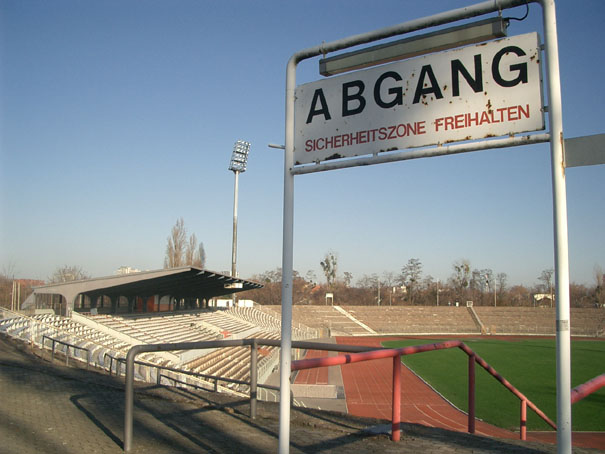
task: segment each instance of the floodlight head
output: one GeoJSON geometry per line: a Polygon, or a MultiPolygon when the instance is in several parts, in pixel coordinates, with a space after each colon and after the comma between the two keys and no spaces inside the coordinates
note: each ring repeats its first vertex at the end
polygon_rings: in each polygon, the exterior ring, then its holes
{"type": "Polygon", "coordinates": [[[409,58],[416,56],[481,42],[507,36],[508,21],[499,16],[475,22],[387,43],[337,55],[332,57],[324,58],[319,61],[320,75],[329,76],[409,58]]]}
{"type": "Polygon", "coordinates": [[[237,140],[234,145],[230,163],[229,170],[242,173],[246,170],[247,161],[250,148],[250,143],[242,140],[237,140]]]}

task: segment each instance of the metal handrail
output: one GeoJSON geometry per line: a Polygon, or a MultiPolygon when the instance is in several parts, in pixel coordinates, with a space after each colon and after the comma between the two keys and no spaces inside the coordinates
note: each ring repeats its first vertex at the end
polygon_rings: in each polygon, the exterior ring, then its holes
{"type": "MultiPolygon", "coordinates": [[[[173,382],[182,384],[199,389],[207,389],[194,383],[189,383],[168,375],[161,374],[160,371],[164,370],[181,374],[197,377],[214,381],[214,391],[218,391],[218,383],[223,382],[246,385],[250,385],[250,382],[243,380],[231,379],[231,378],[201,373],[165,366],[143,361],[136,361],[135,359],[134,364],[157,369],[156,380],[156,384],[161,385],[161,378],[165,378],[173,381],[173,382]]],[[[126,364],[127,362],[126,358],[116,357],[107,352],[104,354],[104,358],[110,358],[110,364],[106,369],[111,377],[113,368],[113,360],[120,364],[126,364]]],[[[257,384],[257,388],[262,388],[274,390],[279,390],[279,386],[261,384],[257,384]]],[[[120,377],[120,368],[116,368],[116,376],[120,377]]]]}
{"type": "MultiPolygon", "coordinates": [[[[217,390],[218,382],[224,381],[230,383],[241,384],[246,385],[250,385],[250,382],[222,377],[195,373],[187,371],[178,371],[181,373],[188,375],[211,379],[215,379],[215,391],[217,390]]],[[[198,389],[207,389],[198,385],[186,382],[170,376],[160,374],[158,380],[163,377],[176,383],[194,387],[198,389]]],[[[257,388],[261,388],[275,390],[280,390],[279,386],[261,384],[257,384],[257,388]]]]}
{"type": "MultiPolygon", "coordinates": [[[[282,388],[265,385],[257,385],[257,347],[262,345],[280,347],[282,342],[277,339],[249,339],[205,341],[178,343],[152,344],[138,345],[131,347],[126,358],[125,408],[124,425],[124,452],[130,452],[132,447],[133,431],[134,385],[134,368],[136,356],[142,353],[163,351],[186,350],[244,346],[251,346],[250,362],[251,366],[250,375],[250,412],[251,418],[255,418],[256,414],[257,392],[258,387],[277,390],[282,388]]],[[[307,349],[355,353],[362,352],[375,351],[376,347],[343,345],[302,341],[292,341],[292,347],[299,349],[307,349]]],[[[177,369],[165,368],[179,373],[196,374],[177,369]]],[[[165,367],[163,366],[153,365],[153,367],[165,367]]],[[[124,361],[120,358],[115,359],[119,361],[124,361]]],[[[220,380],[227,381],[224,377],[220,380]]]]}
{"type": "Polygon", "coordinates": [[[56,343],[61,344],[66,346],[65,357],[66,362],[66,366],[68,365],[69,353],[69,349],[71,346],[74,350],[77,349],[86,351],[86,362],[87,366],[86,367],[88,371],[90,360],[90,351],[88,348],[79,346],[63,341],[54,338],[47,335],[43,335],[41,342],[42,348],[45,348],[45,339],[48,339],[52,341],[51,356],[51,362],[54,362],[55,346],[56,343]]]}
{"type": "Polygon", "coordinates": [[[554,429],[558,429],[556,424],[549,418],[532,402],[501,375],[481,357],[461,341],[453,340],[438,343],[392,349],[384,349],[325,358],[317,358],[293,361],[292,366],[292,371],[320,367],[331,366],[384,358],[393,358],[393,392],[392,415],[392,431],[391,438],[394,442],[399,440],[400,410],[400,384],[401,356],[430,351],[454,348],[459,348],[469,356],[468,372],[469,376],[468,395],[468,433],[475,433],[475,362],[481,366],[519,399],[521,406],[520,429],[520,438],[526,441],[526,411],[527,405],[541,418],[554,429]]]}
{"type": "Polygon", "coordinates": [[[605,387],[605,374],[602,374],[578,386],[571,390],[571,403],[574,404],[591,394],[595,392],[602,387],[605,387]]]}

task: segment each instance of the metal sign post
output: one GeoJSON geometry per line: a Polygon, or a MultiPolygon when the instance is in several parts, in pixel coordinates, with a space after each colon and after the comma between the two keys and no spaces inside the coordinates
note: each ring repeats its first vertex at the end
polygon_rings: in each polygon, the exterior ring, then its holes
{"type": "MultiPolygon", "coordinates": [[[[516,146],[549,141],[551,146],[555,248],[557,364],[557,453],[571,453],[569,278],[565,168],[563,153],[562,113],[555,9],[554,0],[489,0],[484,2],[324,44],[297,52],[288,60],[286,77],[283,245],[282,266],[282,332],[280,366],[280,405],[279,454],[289,453],[292,320],[294,175],[358,166],[490,149],[516,146]],[[390,118],[376,119],[381,110],[394,109],[404,104],[396,85],[404,79],[408,61],[340,76],[334,83],[330,79],[296,88],[296,67],[303,60],[379,40],[527,4],[528,1],[542,5],[548,91],[549,134],[534,134],[522,136],[510,134],[540,129],[541,120],[535,112],[541,107],[533,96],[526,104],[519,102],[503,105],[509,98],[498,97],[500,105],[495,106],[490,98],[485,100],[485,109],[479,109],[477,103],[470,112],[453,111],[438,118],[436,112],[440,109],[429,107],[444,96],[433,66],[441,64],[437,56],[419,57],[416,78],[424,77],[425,84],[416,87],[409,96],[409,103],[427,116],[409,124],[390,118]],[[486,111],[487,121],[504,118],[490,116],[498,108],[505,112],[507,127],[492,135],[509,136],[491,140],[485,140],[492,132],[475,131],[486,111]],[[340,131],[343,125],[354,124],[349,131],[334,133],[330,130],[310,127],[316,121],[326,127],[337,112],[347,119],[336,128],[340,131]],[[298,95],[308,100],[307,108],[301,110],[295,100],[298,95]],[[406,147],[417,147],[437,143],[431,148],[391,151],[406,147]],[[477,138],[475,142],[442,145],[444,141],[462,141],[477,138]],[[326,95],[336,84],[336,100],[326,95]],[[393,130],[394,140],[389,144],[389,127],[393,130]],[[373,116],[361,115],[365,108],[373,116]],[[453,134],[444,139],[438,133],[453,134]],[[415,140],[421,135],[429,140],[415,140]],[[430,129],[431,138],[423,134],[430,129]],[[386,128],[386,139],[380,128],[386,128]]],[[[502,49],[488,42],[487,61],[472,54],[474,65],[455,57],[448,60],[452,89],[458,84],[458,96],[479,96],[486,83],[508,89],[517,82],[525,84],[532,78],[531,65],[537,68],[539,63],[527,55],[527,42],[516,37],[502,49]],[[522,60],[507,63],[504,75],[501,64],[505,54],[508,59],[511,55],[522,60]]],[[[439,56],[453,57],[448,51],[439,56]]]]}
{"type": "Polygon", "coordinates": [[[558,453],[571,453],[572,448],[571,431],[571,377],[570,324],[569,273],[567,216],[565,170],[563,150],[562,104],[561,93],[556,18],[554,0],[542,0],[545,39],[546,67],[547,71],[551,153],[555,250],[556,339],[557,353],[557,447],[558,453]]]}

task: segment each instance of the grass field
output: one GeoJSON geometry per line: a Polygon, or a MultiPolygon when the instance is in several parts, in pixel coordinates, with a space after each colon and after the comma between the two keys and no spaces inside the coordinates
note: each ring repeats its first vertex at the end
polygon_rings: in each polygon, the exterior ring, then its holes
{"type": "MultiPolygon", "coordinates": [[[[554,339],[493,340],[489,339],[465,339],[463,341],[556,422],[556,348],[554,339]]],[[[468,362],[466,354],[456,347],[450,350],[434,351],[403,357],[403,362],[460,409],[467,411],[467,380],[468,362]]],[[[520,403],[518,399],[477,364],[476,369],[476,414],[478,418],[503,428],[519,430],[520,403]]],[[[605,341],[573,340],[572,345],[572,388],[605,372],[605,341]]],[[[605,387],[572,406],[572,430],[585,431],[605,431],[605,387]]],[[[439,342],[441,340],[413,340],[384,341],[383,346],[391,348],[439,342]]],[[[528,430],[551,430],[549,426],[528,408],[528,430]]]]}

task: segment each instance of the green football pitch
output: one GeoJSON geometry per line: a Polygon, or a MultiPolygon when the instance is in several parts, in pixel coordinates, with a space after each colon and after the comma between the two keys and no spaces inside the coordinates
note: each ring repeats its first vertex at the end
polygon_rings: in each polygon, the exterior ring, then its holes
{"type": "MultiPolygon", "coordinates": [[[[547,415],[552,420],[556,422],[556,347],[554,339],[515,339],[507,340],[485,339],[463,339],[463,341],[547,415]]],[[[462,410],[467,411],[468,356],[458,348],[446,350],[433,351],[402,357],[403,363],[420,376],[447,399],[462,410]]],[[[505,429],[519,430],[520,401],[515,396],[477,364],[476,369],[476,417],[505,429]]],[[[589,340],[573,340],[571,344],[572,388],[605,372],[605,342],[589,340]]],[[[605,387],[572,406],[572,425],[574,431],[605,431],[605,387]]],[[[382,342],[385,347],[394,348],[438,342],[442,339],[409,339],[382,342]]],[[[528,407],[528,430],[553,430],[528,407]]]]}

